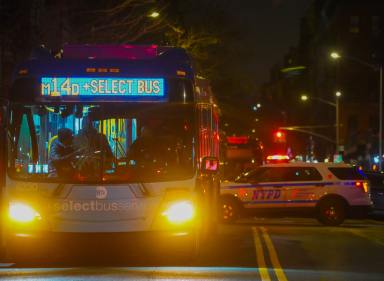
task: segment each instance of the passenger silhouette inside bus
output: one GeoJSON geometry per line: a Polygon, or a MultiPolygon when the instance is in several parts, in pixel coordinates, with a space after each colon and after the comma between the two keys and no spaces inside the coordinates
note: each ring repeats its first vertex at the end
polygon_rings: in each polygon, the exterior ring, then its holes
{"type": "Polygon", "coordinates": [[[101,169],[105,170],[112,168],[114,160],[112,151],[110,147],[107,139],[105,135],[101,133],[93,126],[92,121],[89,116],[84,116],[82,123],[82,128],[74,138],[74,146],[75,150],[79,151],[80,153],[76,162],[76,167],[80,174],[88,178],[94,178],[100,176],[101,169]]]}
{"type": "Polygon", "coordinates": [[[164,121],[148,125],[148,123],[141,128],[139,136],[130,147],[127,156],[129,165],[143,169],[147,174],[150,170],[158,176],[159,176],[179,171],[181,167],[189,166],[188,163],[192,159],[188,159],[187,150],[191,150],[189,144],[188,147],[184,144],[179,132],[177,132],[176,126],[177,125],[164,121]]]}
{"type": "Polygon", "coordinates": [[[153,129],[148,126],[143,126],[140,131],[140,135],[138,137],[132,144],[129,149],[127,156],[127,157],[130,161],[129,163],[132,165],[137,166],[141,166],[145,161],[149,161],[151,156],[149,153],[149,148],[154,145],[154,142],[153,129]]]}
{"type": "Polygon", "coordinates": [[[50,146],[48,166],[49,166],[49,177],[72,178],[74,174],[75,170],[72,163],[74,159],[75,155],[75,151],[73,147],[73,134],[71,130],[66,128],[60,128],[58,132],[57,138],[53,140],[50,146]]]}

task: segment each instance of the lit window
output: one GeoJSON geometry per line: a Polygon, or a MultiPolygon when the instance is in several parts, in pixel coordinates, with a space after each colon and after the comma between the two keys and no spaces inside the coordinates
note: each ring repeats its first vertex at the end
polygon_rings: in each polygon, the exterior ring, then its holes
{"type": "Polygon", "coordinates": [[[350,26],[349,31],[352,33],[359,33],[360,29],[359,31],[359,20],[360,22],[359,16],[351,16],[350,19],[350,26]]]}
{"type": "Polygon", "coordinates": [[[377,36],[379,36],[381,31],[380,26],[380,17],[378,16],[372,16],[371,21],[372,19],[371,24],[371,28],[373,36],[379,37],[377,36]]]}

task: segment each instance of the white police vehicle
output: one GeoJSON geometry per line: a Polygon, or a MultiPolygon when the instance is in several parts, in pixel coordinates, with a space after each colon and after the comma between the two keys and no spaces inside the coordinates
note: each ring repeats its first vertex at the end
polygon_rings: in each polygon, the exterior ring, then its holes
{"type": "Polygon", "coordinates": [[[362,217],[369,211],[372,205],[369,193],[369,184],[364,175],[354,167],[346,164],[322,163],[297,163],[272,164],[264,165],[238,176],[234,182],[222,182],[221,187],[221,217],[224,222],[232,222],[246,214],[252,214],[258,216],[283,215],[314,216],[322,223],[326,225],[340,225],[346,217],[362,217]]]}

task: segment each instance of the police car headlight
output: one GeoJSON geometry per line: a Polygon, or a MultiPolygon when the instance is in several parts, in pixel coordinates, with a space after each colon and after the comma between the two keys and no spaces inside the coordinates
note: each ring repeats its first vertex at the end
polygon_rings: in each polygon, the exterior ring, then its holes
{"type": "Polygon", "coordinates": [[[178,202],[173,203],[162,213],[163,217],[164,215],[170,223],[178,224],[185,223],[191,220],[195,217],[195,208],[192,202],[188,201],[180,201],[178,202]]]}
{"type": "Polygon", "coordinates": [[[16,222],[23,223],[27,223],[32,222],[32,221],[41,219],[41,217],[39,213],[30,206],[24,203],[16,202],[12,202],[9,207],[9,218],[12,220],[16,222]]]}

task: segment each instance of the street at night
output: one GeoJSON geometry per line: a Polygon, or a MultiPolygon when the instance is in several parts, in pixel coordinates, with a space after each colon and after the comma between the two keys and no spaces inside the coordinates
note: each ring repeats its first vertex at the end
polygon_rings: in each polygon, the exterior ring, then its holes
{"type": "Polygon", "coordinates": [[[56,0],[0,0],[0,280],[235,280],[288,281],[384,281],[384,126],[383,122],[384,0],[56,0]]]}
{"type": "Polygon", "coordinates": [[[348,220],[340,227],[324,227],[312,219],[290,218],[244,219],[235,224],[220,226],[219,235],[204,247],[200,257],[193,261],[182,262],[171,261],[158,263],[150,259],[146,261],[144,253],[141,260],[126,258],[118,258],[104,259],[102,263],[98,258],[92,258],[85,264],[75,261],[69,262],[11,265],[3,264],[0,270],[0,278],[11,280],[198,280],[334,280],[382,280],[384,275],[384,262],[382,258],[384,249],[384,222],[379,220],[348,220]]]}

